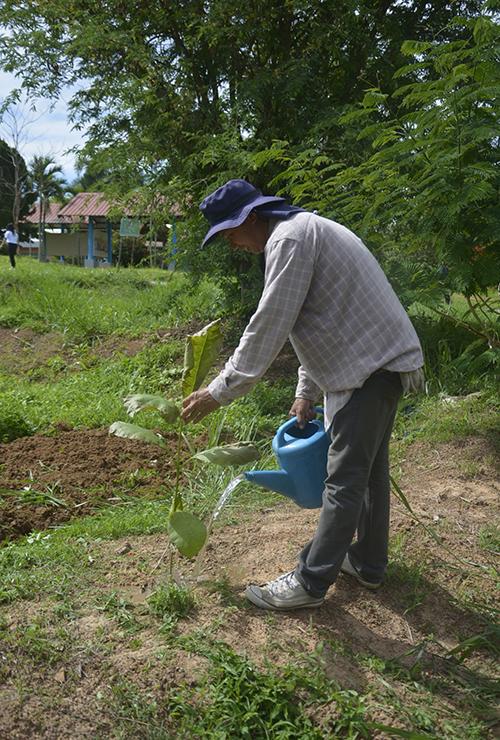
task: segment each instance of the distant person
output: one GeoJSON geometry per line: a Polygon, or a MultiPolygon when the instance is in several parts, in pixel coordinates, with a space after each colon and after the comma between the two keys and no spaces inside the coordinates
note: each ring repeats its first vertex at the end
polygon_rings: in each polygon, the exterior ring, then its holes
{"type": "Polygon", "coordinates": [[[388,557],[389,505],[389,442],[400,395],[423,386],[423,357],[418,337],[407,315],[377,261],[357,236],[340,224],[285,203],[283,198],[263,195],[247,181],[231,180],[206,198],[200,206],[211,227],[203,243],[220,234],[236,249],[265,255],[265,283],[260,302],[236,349],[221,373],[205,388],[197,390],[184,400],[182,418],[191,422],[247,393],[264,374],[289,337],[301,363],[295,400],[290,411],[302,428],[313,416],[317,396],[324,396],[325,420],[331,439],[322,509],[314,539],[303,548],[296,568],[261,586],[249,585],[245,596],[259,608],[281,610],[319,606],[341,570],[369,589],[379,588],[384,578],[388,557]]]}
{"type": "Polygon", "coordinates": [[[11,268],[16,268],[16,263],[15,256],[16,256],[19,238],[13,224],[9,223],[4,234],[4,239],[7,243],[9,260],[10,260],[11,268]]]}

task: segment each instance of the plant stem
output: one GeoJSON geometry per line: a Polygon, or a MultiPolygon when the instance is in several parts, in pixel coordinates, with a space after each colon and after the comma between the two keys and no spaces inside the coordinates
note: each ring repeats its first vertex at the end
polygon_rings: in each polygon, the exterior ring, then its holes
{"type": "Polygon", "coordinates": [[[178,429],[177,439],[176,458],[176,474],[174,498],[173,504],[174,506],[174,510],[178,510],[183,508],[183,503],[182,498],[179,493],[180,475],[181,464],[180,455],[181,445],[183,437],[183,421],[179,416],[178,429]]]}

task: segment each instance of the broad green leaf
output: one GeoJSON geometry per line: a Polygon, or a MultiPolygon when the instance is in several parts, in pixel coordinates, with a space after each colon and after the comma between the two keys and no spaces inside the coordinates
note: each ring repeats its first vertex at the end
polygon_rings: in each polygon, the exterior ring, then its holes
{"type": "Polygon", "coordinates": [[[220,329],[220,318],[204,327],[201,331],[187,337],[186,342],[184,361],[184,367],[182,381],[182,394],[184,398],[188,396],[194,391],[200,388],[206,376],[218,355],[222,341],[222,337],[220,329]]]}
{"type": "Polygon", "coordinates": [[[166,399],[161,396],[144,394],[138,394],[124,398],[124,404],[128,414],[132,417],[137,413],[146,409],[155,409],[160,412],[167,422],[171,422],[175,421],[179,415],[179,411],[177,407],[173,402],[166,399]]]}
{"type": "Polygon", "coordinates": [[[135,439],[146,442],[155,444],[161,446],[165,446],[165,441],[160,435],[148,429],[135,425],[123,422],[114,422],[109,429],[109,433],[122,438],[135,439]]]}
{"type": "Polygon", "coordinates": [[[246,464],[258,460],[260,456],[260,452],[254,445],[247,443],[238,443],[235,444],[211,448],[200,452],[193,456],[195,458],[204,462],[213,463],[223,466],[236,466],[246,464]]]}
{"type": "Polygon", "coordinates": [[[183,556],[190,558],[196,556],[205,543],[207,536],[207,530],[205,524],[191,513],[183,511],[176,511],[169,516],[168,525],[168,530],[170,538],[183,556]]]}

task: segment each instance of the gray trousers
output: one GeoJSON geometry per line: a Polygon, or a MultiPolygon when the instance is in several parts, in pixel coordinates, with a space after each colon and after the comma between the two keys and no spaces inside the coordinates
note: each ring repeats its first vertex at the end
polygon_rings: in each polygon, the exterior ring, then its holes
{"type": "Polygon", "coordinates": [[[348,403],[336,414],[330,430],[331,442],[328,454],[327,477],[323,494],[323,504],[314,538],[301,551],[296,572],[297,579],[313,596],[322,596],[336,579],[347,551],[352,563],[366,580],[378,582],[383,579],[387,565],[390,499],[389,458],[389,443],[399,398],[403,394],[399,373],[380,370],[369,377],[361,388],[355,390],[348,403]],[[357,540],[352,541],[357,530],[357,540]]]}

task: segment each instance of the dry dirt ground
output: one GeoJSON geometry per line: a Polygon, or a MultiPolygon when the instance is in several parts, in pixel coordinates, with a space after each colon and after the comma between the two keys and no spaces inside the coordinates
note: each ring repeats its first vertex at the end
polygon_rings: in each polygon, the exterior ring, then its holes
{"type": "MultiPolygon", "coordinates": [[[[480,545],[478,536],[497,516],[499,485],[492,450],[479,437],[436,446],[418,443],[408,449],[400,480],[416,514],[439,534],[442,544],[435,543],[395,497],[392,515],[392,531],[396,548],[386,584],[380,592],[370,593],[347,577],[341,575],[321,609],[281,615],[263,613],[245,603],[242,595],[247,582],[263,582],[293,567],[296,554],[313,532],[318,512],[301,510],[276,498],[276,506],[252,512],[238,509],[237,491],[222,525],[213,534],[206,555],[201,583],[196,587],[197,607],[176,627],[176,635],[194,634],[223,641],[261,665],[269,658],[277,666],[323,647],[323,659],[328,675],[344,688],[369,693],[374,684],[404,705],[407,686],[394,677],[379,677],[369,660],[360,660],[360,656],[373,656],[410,669],[417,661],[422,679],[435,684],[442,714],[451,718],[458,707],[470,697],[469,678],[487,682],[495,672],[490,653],[478,651],[464,665],[452,664],[445,653],[465,638],[482,632],[485,626],[465,606],[460,594],[479,593],[486,603],[494,601],[494,554],[480,545]],[[450,686],[446,678],[452,669],[462,679],[450,686]]],[[[0,651],[0,725],[2,738],[64,738],[149,737],[138,719],[116,735],[124,720],[113,698],[113,686],[128,681],[160,704],[171,688],[185,682],[194,687],[205,666],[205,659],[178,649],[147,611],[147,598],[166,579],[165,544],[165,534],[89,543],[89,569],[81,593],[75,593],[63,617],[55,594],[41,594],[2,608],[1,615],[11,635],[37,620],[61,652],[41,654],[7,643],[0,651]],[[120,599],[114,613],[102,606],[108,598],[120,599]]],[[[129,480],[136,470],[151,471],[151,476],[141,477],[130,495],[150,495],[170,471],[169,459],[159,462],[157,448],[108,437],[105,431],[62,431],[54,437],[37,436],[18,440],[0,448],[4,486],[13,491],[28,485],[33,490],[47,490],[48,481],[60,481],[54,496],[66,501],[64,506],[27,503],[9,496],[1,509],[3,535],[12,538],[33,528],[48,527],[96,508],[116,497],[116,480],[129,480]]],[[[375,701],[369,707],[370,720],[403,727],[399,710],[375,701]]],[[[178,564],[185,577],[189,575],[190,563],[178,564]]]]}

